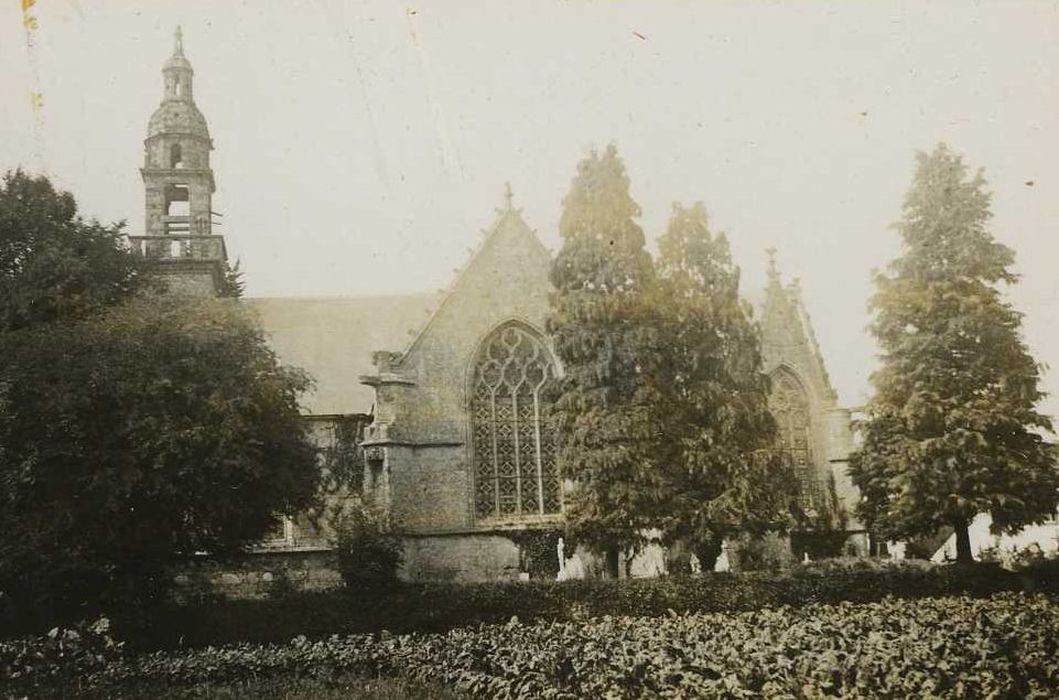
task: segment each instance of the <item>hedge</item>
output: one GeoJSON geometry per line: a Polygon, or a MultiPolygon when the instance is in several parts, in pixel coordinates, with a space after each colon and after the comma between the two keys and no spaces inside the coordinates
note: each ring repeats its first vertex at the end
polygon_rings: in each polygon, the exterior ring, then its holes
{"type": "Polygon", "coordinates": [[[213,601],[196,605],[168,607],[154,612],[148,620],[114,619],[119,636],[138,649],[193,647],[239,642],[285,642],[301,634],[311,638],[385,630],[392,633],[441,632],[469,624],[505,622],[515,616],[524,622],[536,620],[565,621],[604,615],[663,616],[675,613],[744,611],[785,605],[798,606],[815,603],[872,602],[886,597],[915,598],[960,595],[983,597],[1001,591],[1059,590],[1059,575],[1036,572],[1014,574],[993,566],[979,564],[971,567],[912,565],[879,567],[870,563],[833,565],[824,562],[784,573],[713,573],[699,577],[619,580],[539,581],[467,585],[449,584],[404,584],[381,596],[354,597],[345,591],[291,594],[275,599],[251,601],[213,601]]]}

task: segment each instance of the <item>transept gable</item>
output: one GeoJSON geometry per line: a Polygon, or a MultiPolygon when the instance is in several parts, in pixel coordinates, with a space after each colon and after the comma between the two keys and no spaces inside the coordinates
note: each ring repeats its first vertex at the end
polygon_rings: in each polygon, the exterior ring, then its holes
{"type": "Polygon", "coordinates": [[[837,400],[837,395],[830,382],[812,327],[811,321],[802,301],[800,283],[796,280],[786,286],[783,285],[770,250],[769,278],[761,311],[760,324],[764,365],[765,372],[773,376],[779,368],[784,368],[803,383],[818,405],[833,405],[837,400]]]}

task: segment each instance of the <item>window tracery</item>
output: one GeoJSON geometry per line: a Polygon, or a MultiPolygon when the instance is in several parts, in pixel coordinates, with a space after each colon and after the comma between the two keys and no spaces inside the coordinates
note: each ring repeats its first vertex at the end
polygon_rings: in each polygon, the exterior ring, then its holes
{"type": "Polygon", "coordinates": [[[511,324],[496,330],[485,342],[476,360],[471,388],[472,450],[474,475],[475,513],[477,518],[513,518],[554,514],[560,511],[560,481],[556,461],[556,434],[546,417],[547,401],[544,391],[555,378],[555,370],[549,354],[540,338],[519,325],[511,324]]]}
{"type": "Polygon", "coordinates": [[[817,493],[817,485],[813,473],[811,441],[811,423],[808,397],[804,388],[795,376],[787,371],[782,370],[772,375],[772,389],[769,400],[770,410],[777,424],[777,448],[787,463],[793,467],[799,483],[799,491],[802,507],[807,510],[813,508],[817,493]]]}

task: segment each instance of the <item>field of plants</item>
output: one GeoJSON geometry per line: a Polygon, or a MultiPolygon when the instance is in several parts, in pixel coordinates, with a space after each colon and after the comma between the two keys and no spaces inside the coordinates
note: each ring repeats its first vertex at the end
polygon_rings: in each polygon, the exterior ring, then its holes
{"type": "MultiPolygon", "coordinates": [[[[663,618],[604,617],[575,622],[485,625],[438,634],[336,636],[319,642],[299,638],[286,645],[239,645],[107,659],[98,649],[63,683],[67,692],[93,691],[106,696],[140,696],[159,689],[251,686],[271,678],[341,679],[351,677],[401,676],[423,684],[444,685],[456,694],[492,698],[754,697],[791,698],[850,697],[1054,698],[1059,694],[1059,598],[1040,594],[1003,593],[982,599],[959,597],[786,607],[731,614],[673,614],[663,618]]],[[[27,683],[34,674],[28,667],[20,676],[27,683]]],[[[5,672],[19,674],[8,657],[5,672]]]]}

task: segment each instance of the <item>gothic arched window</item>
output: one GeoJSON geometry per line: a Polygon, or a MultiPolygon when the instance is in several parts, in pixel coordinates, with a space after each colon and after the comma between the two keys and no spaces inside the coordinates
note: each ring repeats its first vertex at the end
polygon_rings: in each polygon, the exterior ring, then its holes
{"type": "Polygon", "coordinates": [[[555,377],[555,369],[548,351],[539,337],[521,325],[508,324],[493,332],[483,344],[474,365],[470,398],[475,510],[476,518],[512,518],[551,514],[560,512],[560,481],[556,463],[556,434],[546,417],[546,389],[555,377]]]}
{"type": "Polygon", "coordinates": [[[811,426],[808,396],[803,386],[791,372],[782,369],[772,375],[772,388],[769,400],[770,410],[777,424],[777,447],[784,458],[793,466],[799,481],[801,501],[804,507],[808,508],[812,507],[816,494],[816,484],[813,474],[811,442],[811,426]]]}

